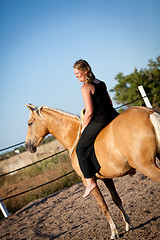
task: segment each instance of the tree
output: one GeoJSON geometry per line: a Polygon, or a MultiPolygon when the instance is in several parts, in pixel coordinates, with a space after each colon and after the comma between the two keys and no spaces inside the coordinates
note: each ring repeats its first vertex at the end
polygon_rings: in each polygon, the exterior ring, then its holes
{"type": "Polygon", "coordinates": [[[138,89],[139,84],[140,85],[144,85],[143,86],[148,97],[149,98],[153,108],[160,110],[160,56],[157,56],[156,61],[150,60],[149,59],[148,67],[139,71],[135,68],[134,72],[128,75],[124,76],[123,73],[119,73],[115,78],[118,82],[118,84],[112,89],[110,91],[115,93],[115,95],[114,100],[115,100],[117,104],[126,104],[132,102],[131,107],[132,106],[145,106],[144,102],[142,98],[138,89]],[[133,103],[133,101],[137,99],[138,97],[138,100],[134,102],[133,103]]]}

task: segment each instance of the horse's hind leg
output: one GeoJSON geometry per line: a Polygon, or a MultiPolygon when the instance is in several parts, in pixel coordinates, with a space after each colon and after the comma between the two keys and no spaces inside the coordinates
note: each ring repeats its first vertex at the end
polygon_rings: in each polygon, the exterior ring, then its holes
{"type": "Polygon", "coordinates": [[[160,169],[157,165],[159,164],[157,163],[156,165],[156,157],[157,155],[156,150],[153,150],[152,146],[150,146],[149,151],[143,151],[138,155],[134,157],[136,158],[131,160],[133,161],[129,161],[129,164],[136,169],[151,179],[160,183],[160,169]]]}
{"type": "Polygon", "coordinates": [[[145,130],[139,129],[140,132],[138,137],[132,140],[131,148],[128,145],[123,147],[126,149],[124,150],[125,154],[124,154],[128,160],[129,165],[136,169],[151,179],[160,183],[160,169],[156,164],[156,157],[160,156],[159,155],[158,148],[157,136],[156,138],[155,132],[152,125],[151,126],[146,124],[148,126],[143,129],[145,130]]]}
{"type": "Polygon", "coordinates": [[[151,163],[151,164],[142,165],[138,165],[136,168],[136,169],[148,177],[152,180],[156,181],[160,183],[160,168],[156,166],[156,164],[155,163],[151,163]]]}
{"type": "Polygon", "coordinates": [[[131,225],[129,216],[127,215],[122,205],[122,202],[116,190],[114,183],[112,179],[103,179],[103,181],[107,187],[111,194],[113,201],[120,210],[121,213],[126,226],[126,231],[130,231],[128,230],[133,229],[133,226],[131,225]]]}

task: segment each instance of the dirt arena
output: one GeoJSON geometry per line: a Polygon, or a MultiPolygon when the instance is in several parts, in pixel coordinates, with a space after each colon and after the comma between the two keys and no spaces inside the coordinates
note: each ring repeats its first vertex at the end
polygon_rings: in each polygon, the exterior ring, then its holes
{"type": "MultiPolygon", "coordinates": [[[[11,240],[18,239],[29,240],[39,240],[44,239],[49,240],[53,239],[78,240],[105,240],[110,238],[110,227],[105,217],[101,211],[96,201],[92,195],[85,199],[81,198],[85,188],[81,182],[69,188],[39,200],[32,202],[16,213],[0,221],[0,239],[11,240]]],[[[160,240],[160,184],[150,180],[140,173],[138,172],[133,177],[127,176],[120,178],[114,180],[118,192],[122,199],[124,208],[131,219],[131,222],[134,227],[134,231],[125,232],[125,226],[119,211],[112,201],[109,193],[102,182],[98,180],[98,184],[103,193],[108,205],[109,209],[114,220],[117,225],[120,239],[131,240],[160,240]]]]}

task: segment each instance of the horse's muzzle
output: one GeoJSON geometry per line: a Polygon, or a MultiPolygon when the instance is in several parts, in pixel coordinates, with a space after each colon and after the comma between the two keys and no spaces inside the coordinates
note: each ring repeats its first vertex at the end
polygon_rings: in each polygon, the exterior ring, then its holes
{"type": "Polygon", "coordinates": [[[30,141],[29,141],[25,143],[25,146],[26,150],[32,153],[35,153],[37,150],[36,146],[30,141]]]}

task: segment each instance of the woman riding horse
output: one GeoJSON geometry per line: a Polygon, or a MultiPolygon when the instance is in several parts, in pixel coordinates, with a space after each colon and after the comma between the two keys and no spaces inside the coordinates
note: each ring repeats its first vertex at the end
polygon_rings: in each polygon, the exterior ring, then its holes
{"type": "Polygon", "coordinates": [[[118,115],[117,111],[113,107],[112,102],[107,91],[105,83],[95,78],[95,76],[92,71],[90,65],[84,60],[78,60],[74,65],[74,72],[76,77],[79,81],[83,83],[81,90],[85,107],[84,116],[82,125],[81,136],[77,146],[76,151],[79,162],[80,167],[83,174],[86,180],[86,189],[83,197],[87,197],[91,192],[97,185],[95,175],[100,169],[100,166],[96,158],[94,151],[94,143],[95,139],[100,131],[118,115]]]}

